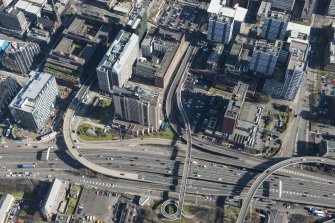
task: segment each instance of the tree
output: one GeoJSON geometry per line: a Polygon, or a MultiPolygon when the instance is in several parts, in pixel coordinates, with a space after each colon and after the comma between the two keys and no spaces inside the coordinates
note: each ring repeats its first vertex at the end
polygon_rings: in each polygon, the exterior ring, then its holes
{"type": "Polygon", "coordinates": [[[304,215],[298,214],[292,214],[290,218],[289,223],[308,223],[312,222],[312,219],[309,217],[304,215]]]}
{"type": "Polygon", "coordinates": [[[273,122],[273,116],[272,115],[268,115],[266,116],[264,122],[265,120],[265,125],[268,125],[273,122]]]}

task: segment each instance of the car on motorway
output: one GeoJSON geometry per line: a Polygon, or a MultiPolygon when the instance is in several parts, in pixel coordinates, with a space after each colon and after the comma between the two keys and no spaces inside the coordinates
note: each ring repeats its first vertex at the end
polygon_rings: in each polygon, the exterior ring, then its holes
{"type": "Polygon", "coordinates": [[[8,145],[4,145],[1,147],[8,148],[8,145]]]}
{"type": "Polygon", "coordinates": [[[138,167],[139,165],[135,163],[131,163],[133,164],[129,164],[134,167],[138,167]]]}
{"type": "Polygon", "coordinates": [[[217,178],[218,181],[222,181],[222,178],[217,178]]]}

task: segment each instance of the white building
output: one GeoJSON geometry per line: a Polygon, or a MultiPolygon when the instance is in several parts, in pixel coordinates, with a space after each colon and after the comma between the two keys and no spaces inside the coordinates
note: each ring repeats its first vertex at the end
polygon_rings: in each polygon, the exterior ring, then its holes
{"type": "Polygon", "coordinates": [[[54,107],[56,99],[58,95],[58,89],[55,78],[51,75],[43,72],[31,71],[29,80],[22,86],[22,88],[10,104],[9,107],[11,113],[18,124],[23,126],[34,131],[37,131],[44,127],[54,107]]]}
{"type": "Polygon", "coordinates": [[[48,191],[48,193],[43,203],[42,202],[41,213],[42,213],[44,217],[48,219],[52,217],[52,215],[56,214],[58,211],[62,202],[65,198],[67,185],[58,179],[56,177],[53,182],[48,191]]]}
{"type": "Polygon", "coordinates": [[[122,87],[128,80],[131,77],[133,65],[137,58],[139,53],[139,38],[136,34],[132,34],[123,30],[120,30],[111,46],[100,62],[96,70],[98,78],[100,91],[111,92],[113,87],[114,86],[122,87]]]}
{"type": "Polygon", "coordinates": [[[294,100],[295,97],[300,87],[303,77],[304,77],[307,64],[306,59],[307,59],[308,49],[308,43],[307,45],[304,41],[300,41],[295,39],[291,41],[291,42],[289,50],[290,54],[290,58],[288,63],[287,70],[285,76],[285,80],[283,90],[283,98],[287,100],[294,100]]]}
{"type": "Polygon", "coordinates": [[[5,220],[7,220],[8,214],[12,205],[14,201],[15,200],[13,195],[9,194],[5,195],[7,196],[2,196],[0,199],[0,223],[4,223],[8,221],[5,220]]]}
{"type": "Polygon", "coordinates": [[[255,72],[266,75],[272,75],[274,71],[278,59],[279,53],[279,48],[272,43],[269,43],[265,41],[257,41],[254,48],[251,59],[249,67],[249,69],[255,72]]]}

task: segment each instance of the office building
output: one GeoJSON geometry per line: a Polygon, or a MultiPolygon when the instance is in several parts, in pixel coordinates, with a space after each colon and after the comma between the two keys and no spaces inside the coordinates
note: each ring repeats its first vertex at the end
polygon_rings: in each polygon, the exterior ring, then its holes
{"type": "Polygon", "coordinates": [[[82,79],[86,78],[83,75],[88,63],[92,58],[97,48],[96,44],[92,44],[79,40],[67,37],[63,37],[55,48],[51,50],[45,64],[44,71],[53,75],[57,78],[74,83],[79,83],[81,78],[82,79]]]}
{"type": "Polygon", "coordinates": [[[139,52],[139,39],[136,34],[132,34],[123,30],[120,30],[116,37],[111,46],[106,53],[96,69],[99,85],[100,90],[106,92],[111,92],[113,86],[122,87],[128,80],[131,76],[134,62],[135,62],[138,56],[139,52]]]}
{"type": "Polygon", "coordinates": [[[142,57],[148,58],[150,57],[153,50],[153,42],[152,44],[153,38],[149,37],[147,37],[142,41],[141,45],[141,49],[142,57]]]}
{"type": "Polygon", "coordinates": [[[7,76],[0,75],[0,93],[1,91],[0,98],[0,117],[8,110],[8,106],[10,103],[14,98],[18,92],[21,86],[20,85],[15,79],[7,76]]]}
{"type": "Polygon", "coordinates": [[[115,109],[115,114],[119,116],[122,119],[140,124],[149,127],[150,131],[157,132],[159,131],[160,123],[161,109],[160,98],[159,93],[157,93],[147,89],[144,89],[138,86],[131,86],[127,85],[122,88],[118,87],[114,87],[113,92],[113,102],[115,109]]]}
{"type": "Polygon", "coordinates": [[[221,55],[223,51],[224,47],[222,44],[216,44],[212,51],[207,60],[207,68],[210,69],[214,69],[218,67],[221,55]]]}
{"type": "Polygon", "coordinates": [[[318,147],[319,151],[319,155],[320,157],[324,157],[332,159],[335,159],[335,147],[334,136],[329,136],[332,138],[328,139],[322,139],[320,142],[318,147]]]}
{"type": "Polygon", "coordinates": [[[279,69],[280,73],[278,74],[281,78],[279,80],[273,79],[267,79],[263,87],[263,92],[268,95],[278,98],[282,98],[286,100],[294,100],[297,93],[299,89],[304,76],[306,72],[307,64],[307,58],[310,46],[305,34],[299,33],[298,37],[293,37],[288,38],[288,42],[282,50],[283,51],[287,51],[287,62],[279,69]]]}
{"type": "Polygon", "coordinates": [[[4,7],[5,8],[9,6],[13,0],[2,0],[2,4],[4,7]]]}
{"type": "Polygon", "coordinates": [[[278,58],[280,49],[272,43],[270,43],[261,40],[256,42],[255,45],[251,58],[249,68],[250,70],[258,73],[261,74],[269,76],[273,74],[278,58]]]}
{"type": "Polygon", "coordinates": [[[29,79],[22,88],[17,95],[10,104],[9,107],[12,115],[18,124],[28,129],[35,131],[42,129],[45,125],[54,107],[56,99],[58,95],[58,90],[55,78],[51,75],[43,72],[31,71],[29,79]]]}
{"type": "Polygon", "coordinates": [[[13,42],[8,44],[4,51],[4,52],[0,57],[1,64],[7,69],[13,71],[17,73],[25,74],[29,73],[31,67],[33,63],[35,56],[39,54],[40,52],[40,48],[38,44],[30,42],[13,42]]]}
{"type": "Polygon", "coordinates": [[[8,222],[7,219],[11,208],[15,200],[14,196],[10,194],[5,195],[1,196],[0,197],[0,223],[4,223],[8,222]]]}
{"type": "Polygon", "coordinates": [[[227,7],[226,1],[218,0],[212,0],[209,5],[207,11],[209,15],[208,27],[207,40],[220,43],[227,44],[229,43],[233,33],[236,34],[240,33],[241,26],[245,18],[247,13],[247,9],[241,7],[231,8],[227,7]]]}
{"type": "Polygon", "coordinates": [[[268,12],[265,16],[261,34],[260,36],[265,39],[272,41],[281,40],[283,40],[285,36],[290,16],[284,12],[274,11],[268,11],[268,12]]]}
{"type": "Polygon", "coordinates": [[[23,37],[26,33],[29,28],[30,24],[27,20],[23,12],[12,7],[11,7],[4,9],[0,10],[0,31],[6,34],[15,35],[13,36],[23,37]]]}
{"type": "Polygon", "coordinates": [[[226,113],[225,111],[223,122],[223,127],[222,132],[225,134],[231,135],[233,132],[237,124],[238,118],[239,120],[240,115],[246,96],[248,89],[248,85],[242,82],[238,82],[236,86],[235,86],[230,100],[227,106],[226,113]]]}
{"type": "Polygon", "coordinates": [[[307,61],[308,47],[309,45],[303,42],[297,41],[299,40],[292,40],[289,48],[290,56],[285,77],[285,80],[283,90],[283,98],[286,100],[294,100],[295,97],[300,87],[303,78],[305,74],[307,64],[306,59],[307,61]]]}
{"type": "Polygon", "coordinates": [[[142,6],[142,4],[136,4],[133,9],[131,13],[129,14],[128,19],[129,19],[126,25],[127,32],[128,31],[135,33],[137,35],[138,35],[140,43],[142,41],[147,31],[147,13],[145,7],[142,6]]]}
{"type": "Polygon", "coordinates": [[[40,46],[41,47],[45,46],[49,44],[51,40],[50,33],[48,31],[35,28],[32,28],[28,31],[27,36],[27,40],[33,42],[38,43],[40,46]]]}
{"type": "MultiPolygon", "coordinates": [[[[279,9],[285,11],[292,11],[293,8],[295,3],[295,0],[270,0],[268,1],[272,3],[272,7],[276,9],[279,9]]],[[[307,0],[306,1],[307,3],[307,0]]]]}
{"type": "Polygon", "coordinates": [[[55,214],[57,214],[59,206],[63,201],[65,198],[66,194],[67,184],[56,178],[55,178],[47,193],[46,197],[42,204],[41,211],[41,212],[45,218],[50,219],[55,214]]]}
{"type": "Polygon", "coordinates": [[[335,0],[331,0],[329,4],[328,13],[329,16],[335,17],[335,0]]]}
{"type": "Polygon", "coordinates": [[[234,9],[226,8],[227,10],[224,11],[228,13],[224,13],[220,11],[218,14],[211,14],[209,20],[208,25],[208,29],[207,40],[215,42],[217,42],[225,44],[229,44],[230,41],[232,36],[234,21],[233,17],[235,12],[234,9]]]}
{"type": "Polygon", "coordinates": [[[168,81],[166,73],[176,52],[178,47],[178,43],[174,42],[167,41],[163,41],[162,39],[146,37],[142,42],[141,46],[142,50],[142,56],[137,62],[134,67],[133,71],[134,75],[135,75],[150,81],[157,87],[163,88],[168,81]],[[144,51],[145,57],[144,57],[143,53],[144,51]]]}

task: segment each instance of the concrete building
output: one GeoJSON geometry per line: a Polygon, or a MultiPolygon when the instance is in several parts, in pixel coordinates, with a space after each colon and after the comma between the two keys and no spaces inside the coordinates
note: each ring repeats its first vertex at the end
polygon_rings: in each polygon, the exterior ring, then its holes
{"type": "Polygon", "coordinates": [[[2,0],[2,4],[5,8],[9,6],[13,0],[2,0]]]}
{"type": "Polygon", "coordinates": [[[278,58],[279,54],[279,50],[280,50],[275,44],[260,40],[255,43],[255,45],[250,62],[249,69],[252,71],[265,75],[269,76],[273,74],[278,58]]]}
{"type": "Polygon", "coordinates": [[[129,19],[126,25],[127,32],[128,31],[135,33],[137,35],[138,35],[140,43],[142,41],[147,31],[147,14],[146,9],[141,5],[143,4],[135,4],[135,5],[132,11],[129,15],[128,17],[129,19]]]}
{"type": "Polygon", "coordinates": [[[248,85],[241,82],[238,82],[233,91],[233,93],[226,110],[223,121],[223,127],[222,132],[229,135],[232,134],[237,124],[240,114],[242,108],[245,100],[248,88],[248,85]]]}
{"type": "Polygon", "coordinates": [[[111,46],[100,62],[96,69],[99,85],[100,90],[106,92],[111,92],[113,86],[122,87],[128,80],[131,77],[133,65],[137,58],[139,53],[139,38],[136,34],[132,34],[123,30],[120,30],[116,37],[111,46]]]}
{"type": "Polygon", "coordinates": [[[231,39],[233,30],[234,23],[234,19],[235,10],[230,8],[224,8],[225,9],[224,11],[220,11],[218,14],[214,14],[214,13],[210,15],[208,23],[208,29],[207,40],[215,42],[217,42],[225,44],[229,44],[229,43],[231,39]]]}
{"type": "Polygon", "coordinates": [[[227,1],[221,0],[212,0],[209,5],[207,12],[209,15],[208,27],[207,40],[220,43],[227,44],[229,43],[233,33],[238,35],[240,32],[241,26],[245,18],[247,13],[247,9],[241,7],[237,7],[233,8],[227,7],[227,1]]]}
{"type": "Polygon", "coordinates": [[[157,83],[161,83],[157,80],[164,78],[165,73],[172,60],[174,55],[177,50],[178,44],[173,42],[167,41],[163,41],[162,39],[153,37],[148,35],[142,42],[141,46],[142,56],[137,62],[133,70],[134,75],[148,79],[152,81],[155,86],[160,87],[157,83]]]}
{"type": "Polygon", "coordinates": [[[260,36],[265,39],[272,41],[281,40],[283,40],[285,36],[290,16],[284,12],[274,11],[268,11],[268,12],[265,16],[263,23],[261,34],[260,36]]]}
{"type": "Polygon", "coordinates": [[[22,88],[17,95],[10,104],[9,107],[11,113],[18,124],[28,129],[35,131],[42,129],[45,125],[54,107],[56,99],[58,95],[58,90],[55,78],[51,75],[43,72],[31,71],[29,79],[22,88]]]}
{"type": "Polygon", "coordinates": [[[4,195],[0,197],[0,223],[6,223],[7,221],[8,215],[12,205],[15,199],[13,195],[9,194],[8,193],[5,197],[4,195]]]}
{"type": "Polygon", "coordinates": [[[153,38],[151,37],[147,37],[142,41],[141,45],[141,49],[142,57],[148,58],[150,57],[152,52],[153,52],[153,38]]]}
{"type": "Polygon", "coordinates": [[[284,74],[283,76],[284,82],[275,79],[271,80],[266,80],[263,89],[264,93],[273,97],[282,98],[286,100],[294,100],[297,93],[300,87],[303,78],[306,72],[307,64],[307,58],[309,50],[309,44],[308,40],[296,38],[289,38],[288,48],[287,53],[288,51],[288,58],[283,70],[284,74]]]}
{"type": "Polygon", "coordinates": [[[335,142],[332,140],[330,140],[322,139],[320,143],[319,144],[319,154],[321,157],[332,158],[330,159],[335,159],[335,142]]]}
{"type": "Polygon", "coordinates": [[[57,78],[71,82],[75,83],[79,83],[80,79],[83,78],[84,71],[88,63],[92,58],[97,48],[96,44],[92,44],[66,37],[63,37],[55,48],[51,50],[45,64],[44,71],[53,75],[57,78]]]}
{"type": "Polygon", "coordinates": [[[4,52],[0,57],[1,64],[7,69],[13,71],[17,73],[25,74],[29,73],[31,67],[33,63],[35,56],[39,54],[40,52],[40,48],[38,44],[30,42],[11,42],[13,43],[9,43],[4,52]]]}
{"type": "Polygon", "coordinates": [[[49,189],[45,199],[42,204],[41,211],[41,212],[46,219],[50,219],[53,215],[57,214],[58,210],[61,209],[61,204],[65,202],[61,202],[65,199],[67,184],[56,178],[55,178],[52,184],[49,189]]]}
{"type": "Polygon", "coordinates": [[[26,33],[29,28],[30,24],[27,20],[23,12],[12,7],[11,7],[4,9],[0,9],[0,32],[2,32],[6,34],[15,35],[13,36],[23,37],[26,33]]]}
{"type": "Polygon", "coordinates": [[[212,69],[214,69],[218,67],[221,55],[223,51],[224,47],[222,44],[216,44],[207,60],[207,68],[212,69]]]}
{"type": "Polygon", "coordinates": [[[33,42],[38,43],[40,47],[41,47],[45,46],[49,44],[51,40],[50,33],[48,31],[35,28],[32,28],[28,31],[27,36],[27,40],[33,42]]]}
{"type": "Polygon", "coordinates": [[[133,86],[127,85],[122,88],[118,87],[114,87],[113,92],[113,102],[115,110],[115,114],[122,119],[144,125],[149,127],[149,131],[154,132],[159,132],[161,111],[160,94],[147,89],[144,89],[138,86],[133,86]]]}
{"type": "Polygon", "coordinates": [[[301,42],[297,40],[292,40],[289,50],[290,54],[289,62],[288,62],[284,85],[283,90],[283,98],[286,100],[294,100],[295,97],[300,87],[303,78],[305,74],[307,64],[308,44],[301,42]]]}
{"type": "Polygon", "coordinates": [[[295,0],[270,0],[268,1],[272,3],[272,7],[276,9],[279,9],[285,11],[292,11],[293,8],[295,3],[295,0]]]}
{"type": "Polygon", "coordinates": [[[21,87],[19,83],[13,78],[6,76],[0,75],[0,93],[1,91],[0,98],[0,117],[8,110],[8,106],[12,100],[13,100],[20,88],[21,87]]]}

